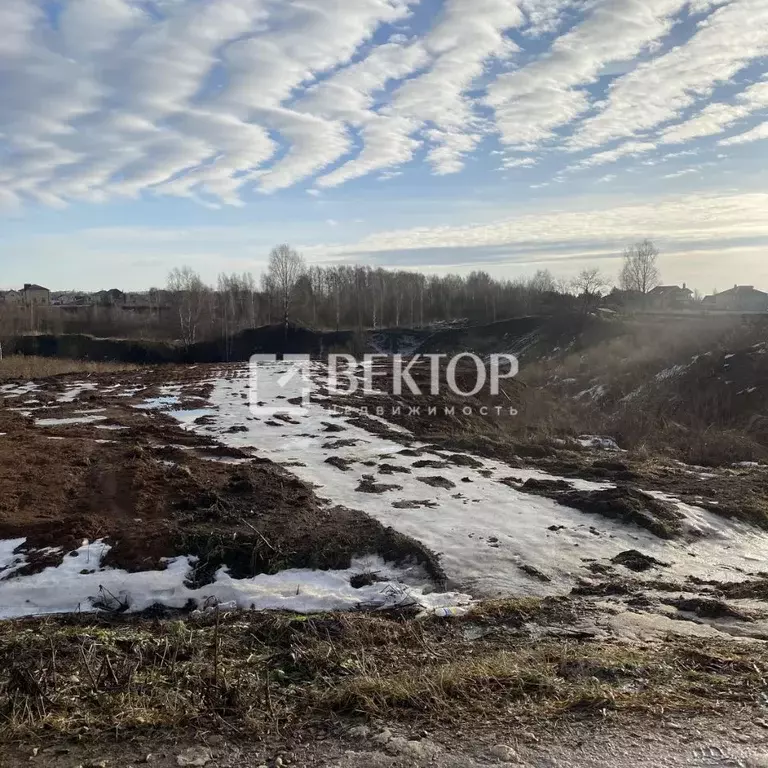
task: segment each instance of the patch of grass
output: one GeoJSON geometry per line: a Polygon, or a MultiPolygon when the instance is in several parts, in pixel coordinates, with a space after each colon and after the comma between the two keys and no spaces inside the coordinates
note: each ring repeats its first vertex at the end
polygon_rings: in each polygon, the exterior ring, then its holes
{"type": "Polygon", "coordinates": [[[139,366],[123,363],[96,362],[92,361],[18,355],[13,355],[0,359],[0,381],[27,380],[39,379],[69,374],[95,374],[112,373],[138,370],[139,366]]]}
{"type": "Polygon", "coordinates": [[[534,597],[522,597],[520,598],[505,598],[485,601],[474,606],[467,615],[467,621],[486,622],[499,622],[522,623],[540,615],[548,601],[534,597]]]}
{"type": "Polygon", "coordinates": [[[502,693],[507,701],[519,700],[528,696],[539,697],[556,694],[558,687],[549,668],[528,653],[499,652],[459,661],[434,664],[420,669],[401,672],[396,670],[385,673],[359,675],[327,691],[321,698],[321,706],[340,712],[392,717],[392,710],[408,709],[433,714],[444,714],[455,705],[482,707],[496,694],[502,693]]]}
{"type": "Polygon", "coordinates": [[[457,620],[407,620],[363,613],[310,616],[249,613],[163,621],[121,617],[61,617],[0,624],[0,742],[53,734],[90,738],[151,727],[168,729],[193,727],[256,735],[326,724],[341,714],[364,715],[421,724],[507,721],[511,717],[530,720],[571,714],[602,717],[607,710],[650,712],[718,710],[728,702],[755,702],[763,689],[768,651],[757,645],[740,645],[711,640],[676,640],[640,647],[628,644],[550,639],[495,628],[495,620],[540,620],[549,611],[567,609],[561,601],[521,599],[492,602],[457,620]],[[467,639],[467,623],[484,623],[490,630],[477,640],[467,639]]]}
{"type": "Polygon", "coordinates": [[[750,657],[746,649],[734,659],[732,650],[696,643],[689,647],[682,643],[639,648],[628,645],[604,643],[581,644],[547,641],[535,643],[528,641],[508,651],[475,652],[457,661],[437,662],[406,671],[394,670],[355,676],[328,690],[320,701],[334,712],[377,717],[420,716],[454,722],[468,717],[496,718],[502,712],[519,717],[555,717],[569,713],[600,715],[608,710],[646,712],[716,710],[725,701],[745,701],[738,687],[758,692],[762,675],[759,665],[766,663],[763,657],[751,671],[746,668],[750,657]],[[711,658],[725,661],[713,666],[711,658]]]}

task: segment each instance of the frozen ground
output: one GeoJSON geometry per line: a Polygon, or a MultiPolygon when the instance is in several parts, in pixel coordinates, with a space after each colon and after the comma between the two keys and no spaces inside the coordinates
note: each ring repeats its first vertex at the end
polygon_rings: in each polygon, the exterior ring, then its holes
{"type": "MultiPolygon", "coordinates": [[[[549,499],[517,490],[526,479],[562,480],[575,489],[588,491],[611,486],[583,480],[558,478],[535,469],[518,469],[486,458],[430,447],[394,424],[383,435],[352,422],[353,416],[323,407],[322,397],[311,401],[305,411],[290,415],[254,413],[251,406],[260,402],[249,386],[248,368],[232,369],[193,381],[195,387],[210,382],[213,392],[201,408],[178,410],[185,397],[184,385],[164,385],[136,406],[148,420],[154,412],[168,412],[184,428],[273,461],[314,487],[319,497],[329,504],[361,509],[384,524],[417,540],[438,554],[449,580],[449,594],[424,594],[424,575],[387,566],[381,562],[355,563],[351,570],[323,572],[293,570],[253,579],[233,580],[222,569],[211,586],[195,590],[184,585],[191,567],[189,558],[175,558],[165,570],[129,573],[100,565],[107,546],[88,541],[61,564],[30,575],[19,574],[26,561],[14,552],[22,541],[0,541],[0,617],[94,609],[94,600],[141,610],[155,603],[181,608],[191,599],[201,604],[211,600],[240,607],[279,608],[303,611],[353,607],[362,603],[385,605],[414,600],[428,610],[464,604],[471,597],[565,594],[581,579],[593,577],[590,566],[606,563],[625,550],[637,550],[667,565],[632,577],[684,581],[687,575],[724,582],[740,580],[763,569],[764,554],[768,549],[768,534],[728,520],[660,493],[655,496],[674,502],[685,517],[683,538],[664,541],[643,529],[565,507],[549,499]],[[349,586],[350,575],[364,568],[374,569],[386,582],[355,590],[349,586]]],[[[121,425],[93,423],[104,419],[99,408],[87,408],[87,398],[100,389],[94,382],[74,382],[54,400],[73,409],[54,418],[36,419],[37,426],[87,425],[120,433],[121,425]]],[[[18,403],[41,391],[40,384],[0,386],[0,394],[18,403]]],[[[260,383],[275,392],[285,371],[283,363],[262,366],[260,383]]],[[[117,398],[134,397],[145,388],[132,383],[103,386],[103,392],[117,398]]],[[[38,416],[51,406],[28,403],[29,414],[38,416]]],[[[322,383],[323,369],[315,367],[313,376],[322,383]]],[[[220,461],[242,461],[225,457],[211,457],[220,461]]]]}
{"type": "MultiPolygon", "coordinates": [[[[456,466],[463,454],[430,450],[423,442],[388,439],[349,423],[349,417],[326,409],[318,402],[310,403],[305,413],[285,420],[251,414],[248,372],[244,368],[240,376],[217,380],[206,410],[171,412],[186,428],[200,431],[236,448],[255,448],[258,454],[285,465],[290,471],[316,487],[318,495],[336,504],[360,508],[384,523],[419,540],[441,555],[442,563],[454,587],[480,597],[513,594],[563,594],[584,574],[588,562],[605,561],[624,551],[635,548],[671,566],[664,572],[679,579],[688,575],[724,581],[735,580],[761,567],[768,547],[768,534],[725,520],[702,509],[676,502],[685,516],[688,533],[686,541],[664,541],[642,529],[613,522],[516,490],[500,480],[560,479],[534,469],[513,469],[501,463],[473,456],[478,466],[456,466]],[[373,493],[362,490],[366,476],[373,478],[373,493]],[[532,567],[550,581],[545,581],[521,569],[532,567]],[[404,454],[403,449],[420,452],[418,456],[404,454]],[[433,466],[418,467],[424,461],[436,462],[433,466]]],[[[260,376],[280,377],[285,371],[280,363],[263,366],[260,376]]],[[[608,486],[585,481],[563,479],[576,489],[589,490],[608,486]]]]}
{"type": "Polygon", "coordinates": [[[110,547],[101,541],[85,542],[57,567],[50,567],[36,574],[15,578],[13,574],[26,564],[26,556],[13,553],[25,540],[0,541],[0,619],[68,612],[90,612],[100,608],[119,609],[125,606],[131,612],[144,610],[156,604],[181,609],[192,599],[200,606],[215,605],[225,608],[310,612],[353,609],[363,603],[374,608],[418,602],[426,610],[435,610],[447,605],[467,604],[469,597],[448,593],[425,594],[416,584],[426,582],[422,573],[393,568],[376,557],[360,558],[346,571],[286,570],[274,575],[262,575],[248,579],[233,580],[222,568],[213,584],[193,590],[184,584],[191,571],[190,559],[184,557],[170,560],[165,570],[130,573],[100,565],[110,547]],[[383,581],[356,589],[350,586],[350,577],[365,572],[375,572],[383,581]]]}

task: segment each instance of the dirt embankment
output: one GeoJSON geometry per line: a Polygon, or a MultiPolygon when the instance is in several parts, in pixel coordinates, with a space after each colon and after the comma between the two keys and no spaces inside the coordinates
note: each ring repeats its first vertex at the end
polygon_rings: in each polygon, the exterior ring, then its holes
{"type": "Polygon", "coordinates": [[[95,361],[111,361],[140,364],[185,363],[216,363],[246,361],[254,354],[306,354],[320,356],[331,351],[351,351],[355,335],[352,331],[318,332],[297,326],[270,325],[242,331],[226,338],[200,342],[186,346],[181,343],[140,339],[120,339],[100,338],[85,334],[71,334],[53,335],[49,334],[18,336],[5,343],[6,354],[15,353],[31,356],[57,357],[95,361]]]}
{"type": "Polygon", "coordinates": [[[612,436],[621,446],[678,459],[688,464],[720,466],[742,461],[768,461],[768,320],[765,316],[741,317],[703,317],[670,318],[646,317],[613,322],[614,336],[591,340],[585,333],[567,354],[559,354],[522,367],[520,380],[528,385],[516,428],[550,438],[592,434],[612,436]]]}
{"type": "Polygon", "coordinates": [[[336,330],[315,330],[291,324],[287,328],[278,324],[243,330],[231,335],[184,345],[179,342],[140,339],[102,338],[87,334],[29,334],[3,340],[6,352],[37,356],[144,364],[245,362],[254,354],[308,354],[319,357],[336,352],[350,353],[360,357],[366,353],[426,354],[472,352],[482,356],[494,353],[515,353],[532,360],[550,354],[553,350],[566,349],[582,337],[589,343],[616,333],[616,324],[583,315],[524,316],[482,325],[460,325],[443,328],[336,330]]]}

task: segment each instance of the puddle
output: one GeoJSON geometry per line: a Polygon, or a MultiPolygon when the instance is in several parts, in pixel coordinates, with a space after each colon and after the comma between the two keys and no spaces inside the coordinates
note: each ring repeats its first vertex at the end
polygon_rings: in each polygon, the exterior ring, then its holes
{"type": "Polygon", "coordinates": [[[148,399],[135,407],[142,410],[157,410],[169,408],[179,404],[180,400],[178,396],[170,395],[148,399]]]}
{"type": "Polygon", "coordinates": [[[91,415],[87,416],[66,418],[57,418],[37,419],[35,422],[36,426],[42,426],[40,427],[92,423],[105,420],[106,416],[91,415]]]}

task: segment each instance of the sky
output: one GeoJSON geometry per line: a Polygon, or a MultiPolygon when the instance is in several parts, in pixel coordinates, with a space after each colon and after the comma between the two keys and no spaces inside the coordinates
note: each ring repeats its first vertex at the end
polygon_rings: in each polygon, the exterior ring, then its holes
{"type": "Polygon", "coordinates": [[[141,289],[164,286],[170,269],[187,264],[212,283],[220,272],[262,272],[272,245],[289,242],[312,264],[358,263],[442,274],[482,269],[499,278],[520,278],[546,268],[565,279],[594,266],[614,281],[624,247],[647,236],[657,243],[664,283],[685,283],[706,293],[741,283],[768,288],[768,0],[0,0],[0,289],[36,282],[57,290],[141,289]]]}

